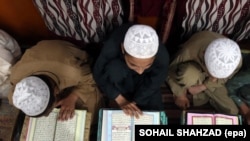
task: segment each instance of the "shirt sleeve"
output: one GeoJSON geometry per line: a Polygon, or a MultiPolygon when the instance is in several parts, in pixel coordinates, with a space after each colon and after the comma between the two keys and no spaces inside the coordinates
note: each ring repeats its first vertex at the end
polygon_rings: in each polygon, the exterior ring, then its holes
{"type": "Polygon", "coordinates": [[[182,87],[175,82],[171,76],[168,76],[167,80],[166,80],[174,96],[180,96],[186,93],[187,89],[182,87]]]}
{"type": "MultiPolygon", "coordinates": [[[[123,41],[125,34],[127,30],[131,25],[132,24],[126,24],[122,26],[114,31],[111,35],[108,40],[104,42],[104,45],[102,49],[100,54],[97,59],[94,66],[93,71],[94,78],[98,86],[104,94],[108,96],[110,99],[114,99],[121,93],[113,86],[114,84],[108,79],[111,79],[108,74],[108,73],[112,73],[107,69],[109,68],[108,66],[112,65],[112,60],[116,60],[120,55],[120,52],[121,44],[123,41]]],[[[113,74],[113,78],[116,78],[115,74],[113,74]]],[[[117,77],[120,77],[120,75],[117,75],[117,77]]],[[[116,63],[118,62],[113,62],[116,63]]],[[[115,71],[118,72],[120,71],[115,71]]]]}
{"type": "Polygon", "coordinates": [[[188,52],[189,52],[188,50],[184,49],[179,51],[179,55],[175,56],[174,60],[171,63],[169,67],[168,75],[166,79],[166,81],[170,88],[174,96],[180,96],[187,92],[186,91],[187,89],[183,87],[182,87],[178,84],[177,83],[175,80],[175,71],[177,66],[180,62],[184,62],[188,60],[191,60],[191,58],[188,52]]]}

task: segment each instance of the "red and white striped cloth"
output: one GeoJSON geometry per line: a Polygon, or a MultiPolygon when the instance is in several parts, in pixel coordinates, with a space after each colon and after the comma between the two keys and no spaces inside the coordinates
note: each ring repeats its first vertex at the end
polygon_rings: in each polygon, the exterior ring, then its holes
{"type": "Polygon", "coordinates": [[[34,4],[38,9],[45,22],[46,25],[51,31],[60,36],[73,38],[74,39],[84,41],[85,43],[96,42],[102,41],[107,33],[111,31],[114,28],[122,24],[123,20],[122,18],[123,14],[123,10],[121,6],[120,0],[33,0],[34,4]]]}
{"type": "Polygon", "coordinates": [[[182,37],[188,37],[197,31],[206,30],[214,31],[221,34],[226,35],[232,39],[236,41],[240,41],[241,40],[250,38],[250,0],[186,0],[185,7],[186,11],[186,15],[184,17],[182,24],[183,31],[182,33],[182,37]]]}

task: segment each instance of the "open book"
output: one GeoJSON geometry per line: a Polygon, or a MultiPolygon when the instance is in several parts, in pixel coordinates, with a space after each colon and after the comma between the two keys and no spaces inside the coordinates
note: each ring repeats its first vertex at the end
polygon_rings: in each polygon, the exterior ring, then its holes
{"type": "Polygon", "coordinates": [[[73,118],[66,121],[61,121],[57,120],[59,112],[60,109],[55,108],[47,117],[38,117],[40,118],[27,117],[23,127],[21,136],[20,141],[86,141],[86,137],[85,132],[86,128],[90,128],[90,120],[91,118],[89,114],[86,110],[75,110],[75,114],[73,118]],[[84,127],[87,125],[89,127],[84,127]],[[89,124],[86,124],[87,121],[89,124]]]}
{"type": "Polygon", "coordinates": [[[190,125],[241,125],[242,123],[242,119],[240,115],[230,115],[217,113],[211,114],[213,113],[199,113],[183,111],[182,115],[182,119],[183,123],[181,124],[190,125]]]}
{"type": "Polygon", "coordinates": [[[164,111],[143,111],[143,115],[139,118],[131,117],[125,114],[122,110],[108,109],[100,109],[99,113],[98,134],[97,141],[133,141],[134,139],[134,130],[135,126],[133,125],[167,125],[167,117],[164,111]]]}

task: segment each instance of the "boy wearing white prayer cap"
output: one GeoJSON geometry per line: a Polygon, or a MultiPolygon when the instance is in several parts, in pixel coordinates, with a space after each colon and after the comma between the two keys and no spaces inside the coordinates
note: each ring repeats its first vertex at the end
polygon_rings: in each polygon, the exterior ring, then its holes
{"type": "Polygon", "coordinates": [[[69,42],[61,40],[42,40],[32,47],[27,49],[18,62],[12,67],[11,71],[10,80],[13,85],[12,89],[8,96],[9,102],[19,109],[23,111],[26,115],[34,117],[46,116],[56,107],[60,107],[60,110],[58,119],[63,121],[73,118],[75,109],[85,109],[93,115],[92,123],[96,122],[98,110],[102,105],[102,97],[92,75],[88,55],[85,51],[79,49],[73,44],[69,42]]]}
{"type": "Polygon", "coordinates": [[[173,93],[175,100],[176,105],[183,109],[188,109],[192,102],[194,106],[200,106],[209,103],[215,108],[217,112],[228,114],[238,114],[238,109],[234,102],[229,96],[226,88],[225,83],[236,74],[242,65],[242,58],[239,46],[236,42],[220,34],[214,32],[208,31],[201,31],[194,34],[191,38],[181,45],[179,50],[170,65],[169,74],[166,80],[170,87],[173,93]]]}
{"type": "Polygon", "coordinates": [[[155,30],[150,26],[138,24],[139,25],[124,24],[113,32],[110,37],[106,40],[99,56],[95,64],[93,72],[94,77],[98,85],[104,94],[108,99],[109,102],[113,102],[128,115],[139,117],[143,110],[163,110],[162,95],[161,96],[160,88],[163,83],[167,73],[169,62],[169,55],[166,47],[161,43],[155,30]]]}

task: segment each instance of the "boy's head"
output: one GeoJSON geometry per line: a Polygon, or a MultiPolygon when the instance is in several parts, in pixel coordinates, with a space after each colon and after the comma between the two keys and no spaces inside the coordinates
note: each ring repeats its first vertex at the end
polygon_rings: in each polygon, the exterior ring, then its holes
{"type": "Polygon", "coordinates": [[[40,76],[31,76],[23,78],[21,81],[16,84],[13,94],[13,105],[22,111],[27,115],[29,116],[36,117],[44,115],[52,106],[55,100],[54,92],[52,86],[48,77],[43,75],[38,75],[40,76]]]}
{"type": "Polygon", "coordinates": [[[237,43],[230,39],[226,38],[220,38],[211,42],[206,49],[204,58],[206,66],[210,74],[211,75],[216,78],[226,78],[230,76],[236,69],[240,62],[242,57],[241,56],[241,52],[239,47],[237,43]]]}
{"type": "Polygon", "coordinates": [[[132,25],[128,30],[125,35],[124,43],[123,43],[125,51],[130,55],[136,58],[143,59],[147,59],[153,57],[157,53],[159,45],[159,41],[158,36],[155,30],[151,27],[147,25],[132,25]]]}
{"type": "Polygon", "coordinates": [[[156,32],[152,27],[145,25],[134,25],[130,27],[126,33],[124,41],[122,45],[122,50],[125,55],[125,60],[129,68],[133,70],[139,74],[141,74],[152,65],[155,58],[155,56],[158,51],[159,45],[159,41],[158,36],[156,32]]]}

